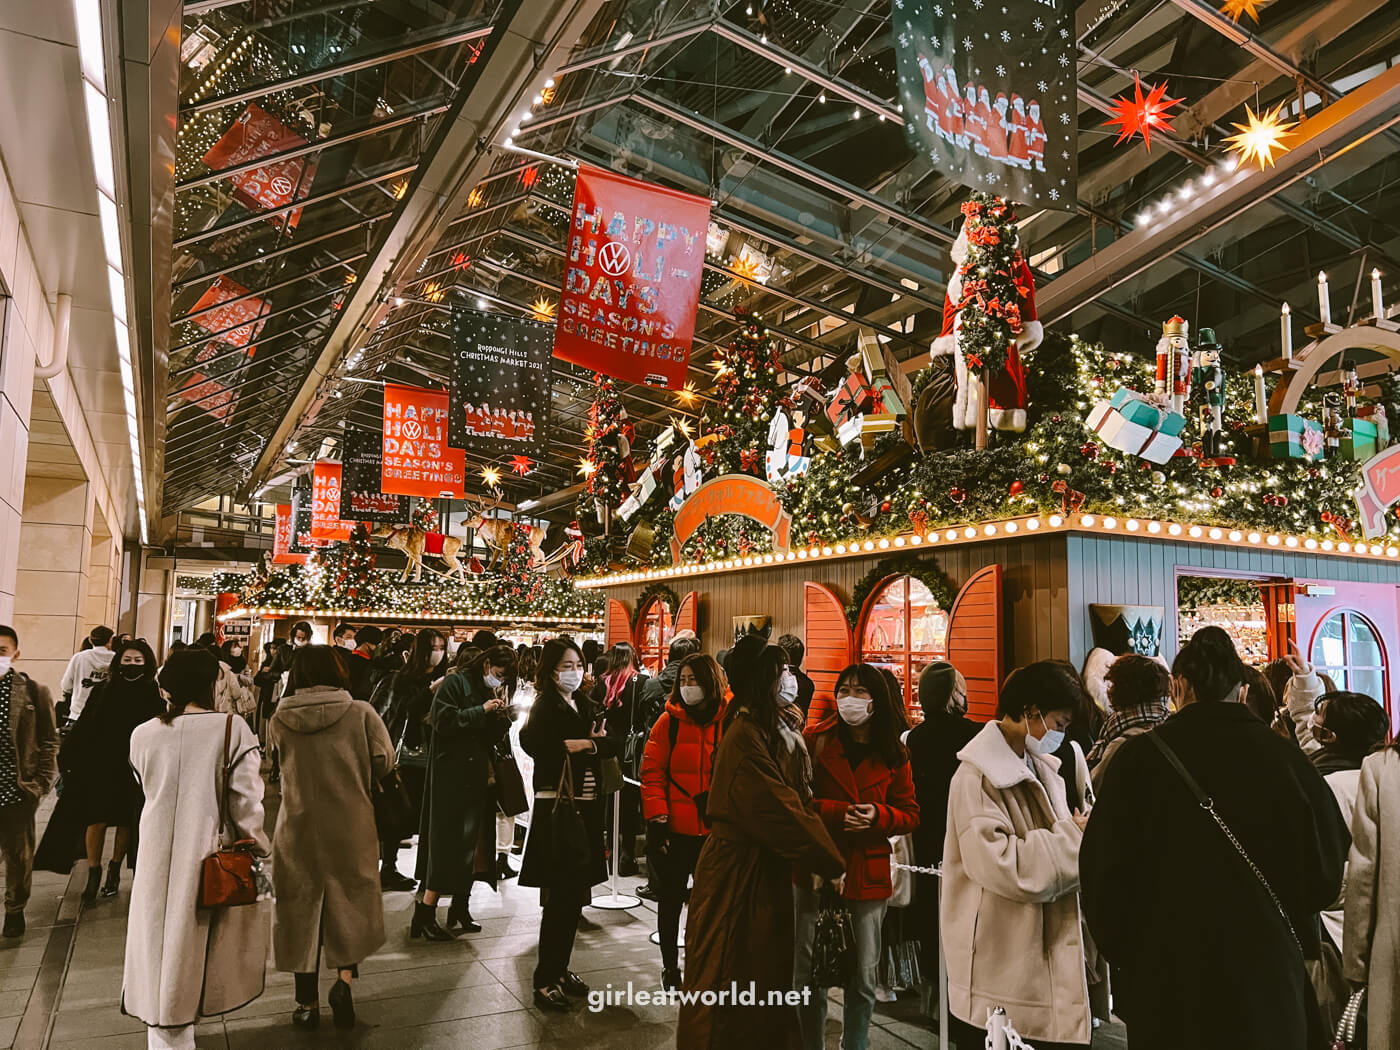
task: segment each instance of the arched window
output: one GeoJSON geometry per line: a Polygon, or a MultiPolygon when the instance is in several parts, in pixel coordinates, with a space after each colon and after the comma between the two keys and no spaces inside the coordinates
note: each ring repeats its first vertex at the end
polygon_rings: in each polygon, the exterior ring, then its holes
{"type": "Polygon", "coordinates": [[[900,575],[890,578],[874,590],[867,602],[859,635],[860,658],[864,661],[892,671],[901,684],[907,709],[913,721],[922,721],[922,714],[917,701],[917,684],[920,672],[932,662],[947,659],[948,612],[940,607],[928,587],[916,577],[900,575]]]}
{"type": "Polygon", "coordinates": [[[1379,634],[1371,623],[1359,613],[1349,610],[1341,610],[1329,616],[1318,628],[1312,644],[1311,661],[1318,672],[1327,674],[1338,688],[1362,693],[1371,696],[1381,703],[1385,703],[1385,657],[1379,634]]]}
{"type": "Polygon", "coordinates": [[[656,675],[665,665],[667,653],[674,629],[671,613],[664,599],[658,596],[653,598],[642,610],[638,620],[636,642],[639,658],[649,674],[656,675]]]}

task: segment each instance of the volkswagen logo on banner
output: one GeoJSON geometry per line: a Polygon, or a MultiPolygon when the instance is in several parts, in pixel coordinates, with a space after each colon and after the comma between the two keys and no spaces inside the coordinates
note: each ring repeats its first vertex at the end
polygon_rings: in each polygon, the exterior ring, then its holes
{"type": "Polygon", "coordinates": [[[601,250],[599,254],[599,261],[602,269],[608,276],[619,277],[625,275],[629,268],[631,260],[630,250],[623,243],[616,241],[609,241],[601,250]]]}

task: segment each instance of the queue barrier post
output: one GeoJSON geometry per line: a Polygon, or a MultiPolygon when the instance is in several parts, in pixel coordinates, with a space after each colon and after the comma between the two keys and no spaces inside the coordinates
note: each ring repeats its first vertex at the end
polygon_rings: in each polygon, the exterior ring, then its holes
{"type": "MultiPolygon", "coordinates": [[[[619,847],[620,826],[621,790],[613,805],[612,837],[610,893],[594,896],[590,906],[605,910],[627,910],[641,905],[641,899],[634,895],[619,893],[619,860],[621,851],[619,847]]],[[[624,783],[639,787],[639,782],[624,777],[624,783]]]]}

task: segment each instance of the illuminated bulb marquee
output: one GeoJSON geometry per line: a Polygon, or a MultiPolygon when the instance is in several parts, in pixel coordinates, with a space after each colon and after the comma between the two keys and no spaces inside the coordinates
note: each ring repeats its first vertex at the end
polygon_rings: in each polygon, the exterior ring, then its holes
{"type": "Polygon", "coordinates": [[[1400,560],[1400,547],[1345,540],[1322,539],[1260,530],[1233,528],[1111,515],[1054,513],[932,529],[925,533],[906,533],[891,537],[861,538],[793,550],[627,572],[575,580],[578,588],[599,588],[681,577],[715,574],[868,555],[872,553],[928,547],[948,547],[1003,538],[1017,538],[1050,532],[1074,532],[1122,535],[1135,538],[1369,558],[1375,560],[1400,560]]]}
{"type": "Polygon", "coordinates": [[[586,627],[602,626],[602,617],[584,615],[580,616],[558,617],[477,612],[408,612],[391,609],[372,610],[307,607],[251,606],[230,609],[218,615],[218,622],[250,618],[304,618],[317,617],[358,622],[489,623],[497,623],[523,626],[556,627],[563,625],[586,627]]]}

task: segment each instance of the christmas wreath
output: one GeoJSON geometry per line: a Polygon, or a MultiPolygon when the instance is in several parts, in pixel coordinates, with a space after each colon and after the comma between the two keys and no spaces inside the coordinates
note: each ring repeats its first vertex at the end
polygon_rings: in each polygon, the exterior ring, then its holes
{"type": "Polygon", "coordinates": [[[879,561],[855,586],[850,600],[845,607],[846,618],[852,629],[858,629],[860,615],[870,595],[875,588],[892,577],[906,575],[918,580],[927,587],[940,609],[950,610],[957,591],[932,557],[908,553],[879,561]]]}

